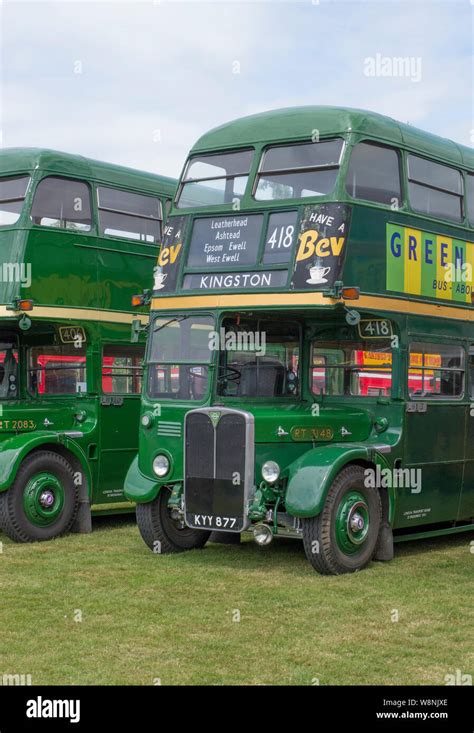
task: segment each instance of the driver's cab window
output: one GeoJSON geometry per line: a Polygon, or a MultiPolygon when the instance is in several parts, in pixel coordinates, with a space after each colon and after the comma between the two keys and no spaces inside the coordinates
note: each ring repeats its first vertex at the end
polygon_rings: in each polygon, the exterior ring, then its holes
{"type": "Polygon", "coordinates": [[[16,398],[18,393],[18,352],[16,345],[13,341],[0,341],[0,399],[4,400],[16,398]]]}
{"type": "Polygon", "coordinates": [[[55,395],[71,395],[87,392],[86,365],[86,349],[85,344],[77,347],[73,344],[58,344],[54,345],[34,346],[28,349],[28,388],[31,393],[38,396],[55,395]]]}
{"type": "Polygon", "coordinates": [[[300,330],[298,324],[291,322],[285,322],[248,319],[244,321],[238,321],[234,318],[225,320],[221,332],[220,354],[218,380],[218,394],[222,396],[243,398],[248,397],[265,397],[269,398],[294,397],[299,394],[299,372],[300,330]]]}

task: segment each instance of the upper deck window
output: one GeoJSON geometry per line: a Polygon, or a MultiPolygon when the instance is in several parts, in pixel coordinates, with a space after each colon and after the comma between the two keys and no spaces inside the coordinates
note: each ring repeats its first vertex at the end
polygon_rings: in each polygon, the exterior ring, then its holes
{"type": "Polygon", "coordinates": [[[466,192],[467,208],[468,218],[470,223],[474,228],[474,174],[468,174],[466,177],[466,192]]]}
{"type": "Polygon", "coordinates": [[[213,155],[194,156],[190,158],[183,175],[177,201],[177,207],[184,208],[224,204],[232,204],[243,196],[246,186],[253,156],[253,150],[244,150],[235,152],[213,155]]]}
{"type": "Polygon", "coordinates": [[[388,205],[401,202],[401,188],[398,152],[394,149],[366,142],[362,142],[353,147],[346,179],[346,190],[353,198],[362,199],[388,205]]]}
{"type": "Polygon", "coordinates": [[[34,224],[78,231],[90,231],[92,223],[90,192],[89,186],[81,181],[50,176],[41,180],[36,189],[30,215],[34,224]]]}
{"type": "Polygon", "coordinates": [[[256,200],[264,201],[286,199],[295,199],[324,195],[331,192],[336,182],[343,145],[343,139],[337,139],[311,143],[269,147],[264,153],[257,179],[257,183],[254,196],[256,200]]]}
{"type": "Polygon", "coordinates": [[[147,195],[139,194],[128,191],[99,186],[98,191],[98,198],[100,233],[106,235],[133,239],[152,244],[158,242],[161,236],[161,230],[162,210],[159,198],[147,195]]]}
{"type": "Polygon", "coordinates": [[[456,221],[461,221],[463,217],[463,186],[461,173],[456,169],[413,155],[408,155],[408,164],[409,196],[411,206],[414,211],[436,217],[456,221]]]}
{"type": "Polygon", "coordinates": [[[9,226],[16,223],[20,216],[24,200],[30,179],[29,176],[20,176],[0,179],[0,226],[9,226]]]}

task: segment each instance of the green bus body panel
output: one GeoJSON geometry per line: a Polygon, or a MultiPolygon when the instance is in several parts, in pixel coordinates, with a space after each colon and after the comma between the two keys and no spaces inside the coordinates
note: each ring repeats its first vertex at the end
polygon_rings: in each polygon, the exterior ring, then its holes
{"type": "Polygon", "coordinates": [[[0,492],[6,491],[10,487],[23,460],[33,451],[45,446],[57,445],[63,446],[77,458],[87,478],[88,485],[90,490],[92,486],[92,477],[87,458],[80,446],[67,436],[53,432],[42,431],[34,434],[19,434],[7,439],[1,444],[0,459],[0,492]]]}
{"type": "Polygon", "coordinates": [[[129,468],[125,479],[124,490],[125,496],[132,501],[139,503],[146,503],[154,500],[158,494],[161,486],[146,476],[140,471],[138,461],[138,456],[135,456],[129,468]]]}
{"type": "MultiPolygon", "coordinates": [[[[346,465],[358,461],[362,461],[372,464],[373,458],[369,445],[359,444],[349,445],[331,444],[333,445],[318,446],[306,452],[292,464],[288,468],[288,483],[285,498],[286,508],[290,514],[301,518],[316,516],[322,511],[327,494],[336,476],[346,465]]],[[[382,462],[379,456],[378,463],[382,462]]],[[[382,465],[386,465],[384,460],[382,465]]]]}

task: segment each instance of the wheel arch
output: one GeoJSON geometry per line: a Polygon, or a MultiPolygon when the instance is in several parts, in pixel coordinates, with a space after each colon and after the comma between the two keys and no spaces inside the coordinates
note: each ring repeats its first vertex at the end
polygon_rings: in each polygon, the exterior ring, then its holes
{"type": "Polygon", "coordinates": [[[0,491],[6,491],[11,486],[22,463],[30,455],[47,450],[55,452],[70,462],[74,472],[80,472],[84,479],[79,485],[79,501],[89,501],[92,494],[93,485],[90,467],[86,455],[80,446],[72,440],[55,434],[41,436],[37,435],[32,439],[27,440],[25,435],[14,436],[3,444],[3,449],[0,455],[0,491]]]}
{"type": "Polygon", "coordinates": [[[22,458],[23,460],[31,455],[44,451],[49,451],[57,453],[70,463],[75,475],[80,474],[82,479],[78,485],[79,489],[78,493],[79,497],[79,501],[90,501],[93,487],[92,476],[88,461],[82,449],[77,444],[67,445],[60,443],[51,443],[47,442],[35,447],[22,458]]]}
{"type": "MultiPolygon", "coordinates": [[[[303,518],[315,517],[321,512],[329,490],[337,475],[345,468],[351,465],[358,465],[364,468],[376,470],[377,464],[382,468],[390,468],[384,455],[378,452],[371,446],[362,444],[358,445],[331,445],[317,446],[301,456],[288,467],[288,480],[285,498],[286,509],[290,514],[303,518]]],[[[382,505],[382,516],[384,521],[391,522],[394,514],[395,495],[392,488],[378,487],[382,505]]]]}

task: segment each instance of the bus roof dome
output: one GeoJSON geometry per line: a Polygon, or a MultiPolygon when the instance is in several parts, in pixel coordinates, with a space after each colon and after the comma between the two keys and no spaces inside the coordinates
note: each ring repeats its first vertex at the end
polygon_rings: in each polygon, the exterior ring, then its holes
{"type": "Polygon", "coordinates": [[[0,150],[0,175],[14,174],[20,172],[30,172],[37,169],[61,176],[65,175],[71,177],[77,176],[105,183],[120,185],[143,187],[145,182],[152,192],[154,184],[162,194],[169,184],[170,196],[174,193],[176,183],[174,179],[135,169],[87,158],[83,156],[42,148],[17,147],[19,148],[7,148],[0,150]]]}
{"type": "Polygon", "coordinates": [[[216,127],[200,137],[192,149],[193,153],[208,151],[212,149],[223,149],[265,142],[281,142],[291,140],[311,140],[316,132],[321,136],[351,132],[363,134],[382,141],[410,148],[415,151],[439,158],[447,162],[474,168],[474,153],[472,149],[445,138],[424,131],[381,114],[357,108],[324,106],[304,106],[278,109],[243,117],[216,127]]]}

